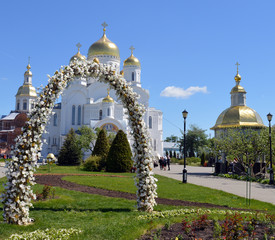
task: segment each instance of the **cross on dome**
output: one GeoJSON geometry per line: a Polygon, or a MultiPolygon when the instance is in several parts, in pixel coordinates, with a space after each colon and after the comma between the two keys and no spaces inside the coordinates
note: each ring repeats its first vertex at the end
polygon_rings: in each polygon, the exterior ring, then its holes
{"type": "Polygon", "coordinates": [[[101,24],[103,27],[104,34],[106,30],[106,28],[108,25],[104,20],[104,23],[101,24]]]}
{"type": "Polygon", "coordinates": [[[129,49],[131,50],[131,54],[133,55],[133,50],[135,50],[135,49],[132,45],[129,49]]]}
{"type": "Polygon", "coordinates": [[[79,43],[76,44],[76,45],[78,49],[78,53],[80,50],[80,48],[83,46],[79,43]]]}
{"type": "Polygon", "coordinates": [[[238,66],[241,65],[237,62],[235,65],[237,66],[237,75],[239,73],[238,66]]]}

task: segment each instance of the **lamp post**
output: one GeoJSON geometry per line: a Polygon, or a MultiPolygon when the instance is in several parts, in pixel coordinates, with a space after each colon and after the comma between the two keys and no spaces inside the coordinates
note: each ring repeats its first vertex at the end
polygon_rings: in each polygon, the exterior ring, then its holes
{"type": "Polygon", "coordinates": [[[274,184],[274,175],[272,165],[272,147],[271,132],[271,122],[273,115],[269,113],[268,115],[267,113],[267,118],[269,122],[269,136],[270,152],[270,179],[269,184],[274,184]]]}
{"type": "Polygon", "coordinates": [[[184,120],[184,165],[183,174],[183,178],[182,182],[185,183],[187,183],[187,177],[186,162],[186,120],[188,113],[185,109],[182,113],[184,120]]]}

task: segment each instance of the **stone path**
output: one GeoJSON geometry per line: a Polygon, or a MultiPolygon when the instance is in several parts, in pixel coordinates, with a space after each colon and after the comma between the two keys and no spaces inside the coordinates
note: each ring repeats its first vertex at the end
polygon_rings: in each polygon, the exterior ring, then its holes
{"type": "MultiPolygon", "coordinates": [[[[246,197],[246,181],[239,181],[239,180],[223,178],[211,175],[213,171],[212,167],[197,167],[187,166],[188,177],[186,182],[198,185],[220,190],[237,195],[242,197],[246,197]]],[[[275,185],[271,186],[267,184],[262,184],[251,182],[251,199],[254,199],[262,201],[271,203],[275,205],[275,185]]],[[[158,168],[160,167],[154,168],[153,171],[157,174],[178,180],[182,181],[182,175],[183,165],[171,165],[171,171],[163,171],[158,168]]]]}

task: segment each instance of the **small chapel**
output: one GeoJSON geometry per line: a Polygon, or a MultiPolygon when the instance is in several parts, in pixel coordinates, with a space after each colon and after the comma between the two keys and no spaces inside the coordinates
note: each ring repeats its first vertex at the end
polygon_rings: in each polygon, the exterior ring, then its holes
{"type": "MultiPolygon", "coordinates": [[[[61,102],[56,104],[53,110],[53,114],[42,137],[47,141],[43,144],[42,155],[45,158],[49,152],[57,155],[68,132],[72,127],[76,132],[79,127],[86,125],[93,129],[99,128],[104,129],[108,132],[116,133],[121,129],[127,134],[129,142],[132,145],[131,129],[128,123],[128,118],[127,113],[121,102],[117,97],[114,90],[110,90],[107,84],[99,82],[97,79],[91,77],[87,78],[80,77],[76,77],[63,92],[61,102]]],[[[163,151],[162,133],[163,135],[162,122],[163,112],[149,106],[149,90],[142,88],[141,73],[141,64],[138,58],[133,55],[134,47],[130,48],[131,52],[130,56],[123,61],[122,67],[121,62],[119,49],[116,44],[107,38],[106,31],[107,24],[103,22],[103,34],[101,38],[90,46],[88,51],[87,58],[80,53],[81,44],[77,44],[78,51],[70,60],[70,62],[75,60],[82,61],[93,61],[96,57],[101,64],[105,64],[110,65],[114,68],[116,72],[121,74],[133,89],[140,97],[138,100],[140,104],[143,104],[146,110],[144,116],[144,120],[151,138],[150,141],[154,156],[162,155],[163,151]]]]}
{"type": "Polygon", "coordinates": [[[215,125],[210,129],[215,131],[215,137],[219,137],[220,133],[224,132],[227,128],[235,128],[239,127],[244,128],[257,129],[264,128],[265,126],[260,116],[255,110],[251,108],[246,105],[246,92],[244,88],[240,85],[241,77],[239,73],[239,69],[238,68],[239,64],[237,61],[237,73],[234,78],[236,85],[232,88],[230,93],[231,97],[231,106],[223,111],[218,117],[215,125]]]}

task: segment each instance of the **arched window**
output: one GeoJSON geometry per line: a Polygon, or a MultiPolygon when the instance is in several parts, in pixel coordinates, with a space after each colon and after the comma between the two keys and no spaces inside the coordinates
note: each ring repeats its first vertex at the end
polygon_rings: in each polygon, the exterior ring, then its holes
{"type": "Polygon", "coordinates": [[[153,117],[149,116],[149,129],[152,129],[152,118],[153,117]]]}
{"type": "Polygon", "coordinates": [[[20,102],[18,100],[17,105],[17,110],[20,110],[20,102]]]}
{"type": "Polygon", "coordinates": [[[56,126],[57,126],[57,114],[56,113],[54,114],[53,125],[56,126]]]}
{"type": "Polygon", "coordinates": [[[99,113],[99,120],[102,120],[102,110],[100,110],[99,113]]]}
{"type": "Polygon", "coordinates": [[[72,125],[75,125],[75,107],[73,104],[72,109],[72,125]]]}
{"type": "Polygon", "coordinates": [[[132,73],[132,81],[136,80],[135,79],[135,75],[133,71],[132,73]]]}
{"type": "Polygon", "coordinates": [[[107,110],[107,116],[110,116],[110,113],[111,111],[109,107],[107,110]]]}
{"type": "Polygon", "coordinates": [[[27,100],[24,100],[23,103],[23,110],[27,110],[27,100]]]}
{"type": "Polygon", "coordinates": [[[78,109],[78,119],[77,124],[80,125],[81,125],[81,107],[79,104],[78,109]]]}
{"type": "Polygon", "coordinates": [[[154,139],[154,151],[156,151],[156,139],[154,139]]]}

